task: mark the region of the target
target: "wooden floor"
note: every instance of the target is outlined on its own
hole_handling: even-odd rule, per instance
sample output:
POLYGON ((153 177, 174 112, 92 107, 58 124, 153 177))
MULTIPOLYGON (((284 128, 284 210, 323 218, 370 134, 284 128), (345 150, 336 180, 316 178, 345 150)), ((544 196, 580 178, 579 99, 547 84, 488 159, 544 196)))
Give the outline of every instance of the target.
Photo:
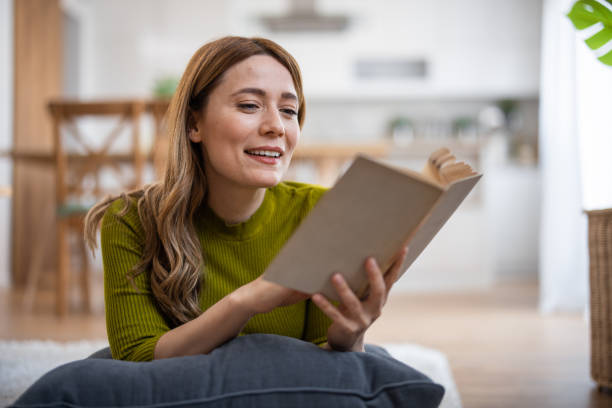
MULTIPOLYGON (((397 342, 411 342, 438 349, 447 355, 465 408, 545 407, 612 407, 612 394, 600 393, 589 375, 589 340, 588 325, 582 315, 541 316, 537 311, 537 287, 532 285, 497 286, 491 290, 468 293, 442 294, 395 294, 390 298, 382 316, 369 331, 367 341, 374 343, 397 342)), ((94 314, 89 316, 74 311, 68 318, 58 319, 53 314, 53 298, 48 294, 41 294, 32 312, 25 312, 21 306, 20 293, 0 290, 0 339, 52 339, 61 341, 105 338, 105 332, 102 300, 98 292, 94 314)))

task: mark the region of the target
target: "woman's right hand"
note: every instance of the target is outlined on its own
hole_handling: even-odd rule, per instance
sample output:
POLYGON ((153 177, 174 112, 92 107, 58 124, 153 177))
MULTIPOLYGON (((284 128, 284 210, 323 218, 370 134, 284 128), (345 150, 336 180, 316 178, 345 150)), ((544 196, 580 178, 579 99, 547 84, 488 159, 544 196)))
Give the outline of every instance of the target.
POLYGON ((278 307, 291 305, 308 299, 310 295, 264 280, 261 276, 249 283, 238 288, 234 293, 239 303, 249 311, 251 315, 262 313, 266 313, 278 307))

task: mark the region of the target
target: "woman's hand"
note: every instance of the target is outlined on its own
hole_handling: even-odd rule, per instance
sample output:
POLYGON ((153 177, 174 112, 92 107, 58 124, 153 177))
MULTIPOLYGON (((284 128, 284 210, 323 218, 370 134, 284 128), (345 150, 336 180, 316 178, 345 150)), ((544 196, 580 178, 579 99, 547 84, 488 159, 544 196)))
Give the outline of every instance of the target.
POLYGON ((327 336, 327 343, 333 350, 348 351, 364 351, 364 333, 381 314, 390 289, 397 279, 408 250, 406 246, 396 256, 396 260, 384 275, 373 257, 366 259, 365 268, 368 274, 369 290, 367 297, 363 300, 359 300, 340 273, 332 276, 331 281, 341 300, 338 307, 334 306, 330 301, 321 294, 312 295, 312 300, 333 322, 328 329, 327 336))
POLYGON ((308 299, 310 296, 301 292, 287 288, 272 282, 265 280, 261 276, 249 283, 235 290, 233 294, 240 304, 248 310, 251 315, 268 312, 277 307, 290 305, 308 299))

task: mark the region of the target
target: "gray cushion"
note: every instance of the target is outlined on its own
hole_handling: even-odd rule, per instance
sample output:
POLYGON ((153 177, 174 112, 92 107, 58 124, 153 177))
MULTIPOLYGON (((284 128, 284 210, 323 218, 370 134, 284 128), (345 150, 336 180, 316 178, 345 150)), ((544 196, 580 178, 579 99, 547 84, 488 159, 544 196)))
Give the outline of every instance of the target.
POLYGON ((88 357, 88 358, 92 359, 112 359, 112 355, 111 351, 109 347, 106 347, 95 352, 88 357))
POLYGON ((103 353, 96 357, 72 362, 56 368, 43 376, 14 403, 13 407, 54 406, 87 407, 249 407, 438 407, 445 390, 421 373, 394 359, 380 347, 368 346, 366 353, 328 351, 306 342, 291 338, 265 334, 255 334, 236 338, 206 355, 180 357, 141 363, 105 359, 103 353))

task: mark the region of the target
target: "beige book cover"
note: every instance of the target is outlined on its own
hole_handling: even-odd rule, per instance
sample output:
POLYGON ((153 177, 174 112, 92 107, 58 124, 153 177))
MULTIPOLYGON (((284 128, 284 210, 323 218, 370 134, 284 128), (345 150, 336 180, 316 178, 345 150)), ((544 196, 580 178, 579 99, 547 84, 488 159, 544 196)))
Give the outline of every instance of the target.
POLYGON ((373 256, 385 272, 394 261, 393 257, 405 244, 409 243, 409 251, 402 266, 401 275, 407 270, 446 222, 482 176, 474 173, 470 167, 462 163, 446 167, 450 176, 445 178, 435 171, 435 151, 428 163, 437 177, 431 175, 432 170, 423 173, 391 167, 362 155, 358 156, 346 172, 320 200, 290 238, 265 271, 264 279, 310 294, 321 293, 333 300, 339 299, 329 280, 333 273, 340 272, 360 298, 365 294, 368 284, 364 263, 368 256, 373 256))

